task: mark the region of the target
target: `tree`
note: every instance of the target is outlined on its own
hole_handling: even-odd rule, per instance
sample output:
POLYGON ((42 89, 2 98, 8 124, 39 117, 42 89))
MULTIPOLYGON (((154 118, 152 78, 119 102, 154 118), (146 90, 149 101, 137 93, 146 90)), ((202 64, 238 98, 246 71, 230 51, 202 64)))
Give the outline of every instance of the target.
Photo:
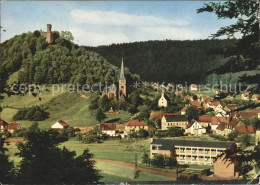
POLYGON ((74 40, 74 38, 71 32, 69 31, 61 31, 60 36, 61 37, 67 40, 72 41, 74 40))
POLYGON ((101 177, 98 175, 99 171, 95 169, 95 163, 93 160, 89 160, 94 156, 87 151, 89 150, 84 150, 83 154, 77 157, 75 151, 70 151, 63 147, 62 149, 57 146, 63 141, 60 137, 59 133, 52 130, 46 131, 33 131, 28 132, 26 137, 27 141, 26 143, 19 143, 18 148, 18 156, 21 157, 20 168, 18 175, 18 182, 26 184, 60 184, 58 183, 69 184, 94 183, 98 182, 101 177))
POLYGON ((13 182, 14 180, 14 165, 12 161, 11 163, 7 155, 4 154, 0 152, 0 182, 3 183, 9 184, 13 182))
POLYGON ((147 153, 145 153, 147 152, 143 153, 142 158, 142 164, 143 162, 146 166, 150 163, 150 159, 147 153))
POLYGON ((213 69, 208 72, 213 73, 221 74, 238 72, 245 71, 251 71, 246 73, 241 73, 235 81, 238 82, 238 81, 246 83, 251 84, 250 89, 251 91, 255 91, 259 90, 260 86, 259 78, 260 74, 254 71, 260 63, 260 53, 259 36, 260 38, 259 25, 258 14, 260 15, 259 1, 240 1, 230 0, 232 1, 220 2, 213 2, 205 4, 204 7, 197 10, 198 13, 205 12, 212 12, 216 14, 219 19, 235 19, 236 21, 234 24, 227 26, 222 27, 214 34, 211 36, 214 38, 222 36, 226 36, 229 38, 235 38, 237 33, 242 34, 242 38, 238 41, 235 47, 230 47, 220 52, 226 56, 224 60, 220 61, 220 65, 213 69))
POLYGON ((4 147, 5 141, 5 137, 2 137, 2 135, 0 132, 0 182, 5 183, 10 183, 14 181, 14 163, 9 161, 9 158, 6 154, 5 156, 5 151, 8 151, 8 149, 4 147))
POLYGON ((101 123, 106 117, 106 116, 103 112, 101 108, 99 108, 99 110, 98 108, 95 116, 96 120, 97 120, 101 123))
POLYGON ((171 157, 165 157, 166 165, 167 166, 170 168, 171 168, 177 165, 177 160, 175 158, 171 157))
POLYGON ((187 109, 186 114, 188 118, 188 121, 190 121, 194 119, 194 120, 198 120, 199 114, 197 110, 192 106, 189 106, 187 109))
POLYGON ((230 132, 227 136, 229 141, 233 141, 238 137, 239 133, 237 131, 234 131, 230 132))
POLYGON ((140 107, 140 111, 138 117, 139 120, 145 120, 149 118, 150 116, 151 109, 147 106, 145 105, 140 107))
POLYGON ((139 137, 144 138, 148 137, 149 135, 148 131, 142 128, 139 130, 138 129, 138 133, 139 137))
POLYGON ((163 155, 159 154, 158 154, 154 156, 152 160, 151 158, 151 165, 156 167, 163 168, 165 167, 165 159, 163 155))
POLYGON ((250 144, 251 136, 248 134, 241 134, 239 138, 238 137, 238 141, 241 143, 241 147, 244 148, 248 147, 250 144))

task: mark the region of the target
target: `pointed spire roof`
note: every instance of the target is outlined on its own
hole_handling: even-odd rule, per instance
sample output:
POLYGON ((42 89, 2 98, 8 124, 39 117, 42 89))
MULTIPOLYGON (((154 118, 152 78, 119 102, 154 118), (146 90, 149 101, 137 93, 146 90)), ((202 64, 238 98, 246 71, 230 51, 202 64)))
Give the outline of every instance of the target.
POLYGON ((122 57, 121 70, 120 75, 120 79, 125 79, 124 72, 124 66, 123 59, 122 57))

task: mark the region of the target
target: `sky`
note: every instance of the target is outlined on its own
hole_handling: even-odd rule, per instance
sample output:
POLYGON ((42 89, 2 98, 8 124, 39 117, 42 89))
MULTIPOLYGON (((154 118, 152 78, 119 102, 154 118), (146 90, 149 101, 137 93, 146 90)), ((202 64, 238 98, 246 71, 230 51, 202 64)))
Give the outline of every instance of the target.
POLYGON ((216 32, 220 27, 228 25, 234 22, 234 20, 228 20, 218 19, 216 15, 212 13, 203 13, 197 14, 196 10, 201 7, 207 1, 114 1, 25 1, 1 1, 1 10, 2 42, 14 36, 25 32, 38 30, 46 31, 46 24, 52 24, 52 31, 70 31, 74 37, 74 42, 80 45, 94 46, 103 45, 107 45, 115 43, 124 43, 140 41, 155 40, 188 40, 207 39, 212 34, 216 32))

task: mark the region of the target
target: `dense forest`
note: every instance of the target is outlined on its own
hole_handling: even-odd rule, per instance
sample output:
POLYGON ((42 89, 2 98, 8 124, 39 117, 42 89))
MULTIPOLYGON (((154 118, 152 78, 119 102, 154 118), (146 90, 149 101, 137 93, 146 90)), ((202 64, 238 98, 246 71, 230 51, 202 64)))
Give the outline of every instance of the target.
POLYGON ((113 44, 108 46, 90 47, 86 46, 87 50, 95 51, 106 58, 116 66, 120 66, 121 57, 124 56, 125 62, 125 66, 129 68, 133 72, 140 75, 143 80, 150 81, 169 82, 182 83, 186 82, 191 83, 204 83, 209 70, 213 69, 217 66, 219 61, 225 57, 223 52, 237 43, 237 40, 205 40, 183 41, 178 41, 166 40, 164 41, 153 41, 117 44, 113 44))
MULTIPOLYGON (((81 47, 61 37, 56 40, 54 44, 47 44, 45 38, 41 37, 39 31, 34 31, 33 33, 29 32, 14 37, 5 42, 0 45, 0 64, 1 62, 0 70, 1 80, 6 80, 10 74, 19 70, 18 83, 36 83, 41 84, 46 83, 48 84, 59 83, 86 84, 91 85, 100 82, 106 82, 110 83, 118 81, 119 71, 118 67, 112 65, 103 57, 97 53, 92 51, 88 51, 83 47, 81 47)), ((127 68, 126 71, 126 78, 130 81, 139 79, 138 75, 132 75, 127 68)))

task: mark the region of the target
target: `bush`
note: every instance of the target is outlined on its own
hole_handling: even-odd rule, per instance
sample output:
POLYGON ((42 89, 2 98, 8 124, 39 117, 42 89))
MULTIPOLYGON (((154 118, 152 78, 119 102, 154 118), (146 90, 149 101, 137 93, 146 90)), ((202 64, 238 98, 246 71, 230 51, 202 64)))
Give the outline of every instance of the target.
POLYGON ((20 110, 13 116, 13 120, 15 121, 20 120, 39 121, 41 121, 47 119, 49 115, 49 113, 44 111, 41 107, 37 106, 35 106, 28 108, 24 108, 20 110))

